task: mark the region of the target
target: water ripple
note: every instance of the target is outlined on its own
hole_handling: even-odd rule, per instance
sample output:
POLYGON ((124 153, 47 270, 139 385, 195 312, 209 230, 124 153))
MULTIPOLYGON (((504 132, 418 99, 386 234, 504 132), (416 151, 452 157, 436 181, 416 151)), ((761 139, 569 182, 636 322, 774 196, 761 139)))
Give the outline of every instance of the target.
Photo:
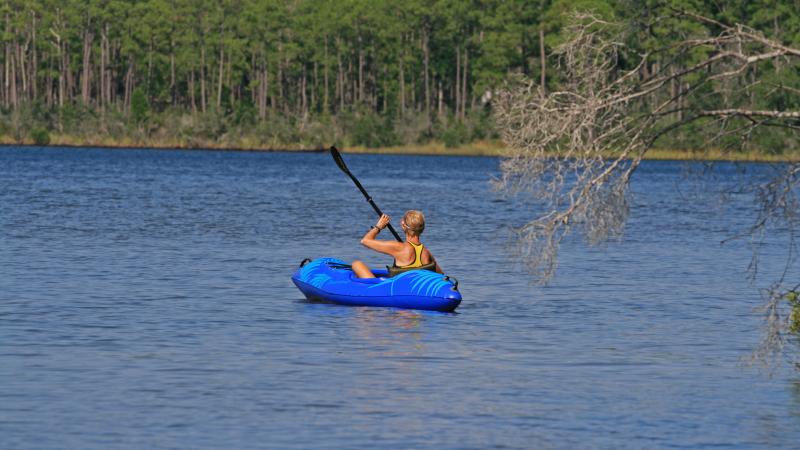
MULTIPOLYGON (((427 212, 425 240, 445 269, 459 278, 465 300, 456 314, 346 307, 305 301, 288 278, 303 257, 335 256, 345 260, 363 259, 377 267, 388 262, 358 245, 358 240, 375 218, 360 195, 325 154, 31 149, 0 148, 0 448, 28 449, 185 448, 418 448, 422 449, 635 448, 793 448, 800 439, 800 382, 789 373, 767 378, 742 366, 739 361, 758 341, 759 322, 752 309, 758 302, 758 286, 748 284, 742 274, 750 255, 745 245, 719 245, 720 240, 749 225, 755 214, 747 197, 733 198, 724 217, 702 206, 713 202, 701 191, 689 202, 674 194, 685 170, 676 162, 645 162, 633 183, 634 202, 624 240, 600 249, 588 249, 577 239, 563 243, 558 276, 549 287, 535 286, 509 257, 505 230, 531 219, 531 207, 514 198, 500 198, 488 189, 488 179, 497 172, 497 159, 348 155, 347 162, 379 204, 396 218, 411 206, 427 212), (398 180, 415 180, 424 172, 423 189, 398 188, 398 180)), ((764 245, 763 273, 780 270, 781 240, 764 245)))

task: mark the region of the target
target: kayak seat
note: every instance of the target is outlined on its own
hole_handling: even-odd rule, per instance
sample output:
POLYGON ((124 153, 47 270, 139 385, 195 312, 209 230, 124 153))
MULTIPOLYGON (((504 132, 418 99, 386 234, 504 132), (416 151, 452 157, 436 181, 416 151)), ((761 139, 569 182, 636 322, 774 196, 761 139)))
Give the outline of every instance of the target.
POLYGON ((431 263, 422 265, 418 267, 412 267, 402 268, 395 265, 387 266, 388 276, 393 277, 401 273, 413 270, 427 270, 435 272, 435 268, 436 264, 433 262, 431 263))

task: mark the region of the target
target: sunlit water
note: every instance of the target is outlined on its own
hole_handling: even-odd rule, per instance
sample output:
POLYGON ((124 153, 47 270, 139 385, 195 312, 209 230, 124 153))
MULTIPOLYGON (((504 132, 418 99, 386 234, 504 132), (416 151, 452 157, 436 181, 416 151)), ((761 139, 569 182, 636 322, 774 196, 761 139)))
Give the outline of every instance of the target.
MULTIPOLYGON (((634 179, 631 215, 623 241, 589 249, 578 238, 563 244, 557 278, 549 287, 536 287, 509 257, 506 227, 524 223, 536 210, 492 193, 488 182, 498 169, 494 158, 345 155, 349 165, 381 207, 397 219, 408 208, 423 209, 429 220, 424 239, 446 271, 458 278, 465 299, 456 315, 307 303, 289 278, 303 257, 361 258, 376 266, 389 261, 358 246, 358 239, 376 219, 361 195, 326 154, 0 148, 0 449, 201 448, 358 449, 613 448, 727 447, 797 448, 800 444, 800 381, 792 370, 780 371, 772 378, 740 364, 759 340, 758 292, 782 266, 784 246, 778 238, 763 248, 762 278, 750 285, 744 275, 751 254, 744 242, 719 243, 752 223, 756 212, 745 194, 720 207, 704 190, 722 186, 719 178, 702 187, 687 179, 681 163, 646 162, 634 179)), ((757 175, 770 167, 744 166, 757 175)))

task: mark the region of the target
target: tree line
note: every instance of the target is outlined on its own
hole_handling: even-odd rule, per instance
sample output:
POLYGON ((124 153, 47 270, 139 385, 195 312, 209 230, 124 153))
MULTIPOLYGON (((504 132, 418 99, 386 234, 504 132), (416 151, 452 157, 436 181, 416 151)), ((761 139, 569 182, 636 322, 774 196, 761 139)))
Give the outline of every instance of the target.
MULTIPOLYGON (((132 1, 106 0, 7 0, 1 5, 2 51, 0 55, 0 106, 7 121, 18 127, 33 123, 46 129, 69 133, 90 119, 99 124, 93 132, 103 132, 109 120, 133 125, 136 133, 154 134, 154 130, 140 125, 151 118, 159 127, 170 129, 168 116, 212 117, 227 124, 223 129, 203 130, 213 140, 226 133, 245 133, 255 125, 282 121, 294 132, 270 138, 287 141, 304 138, 296 133, 314 124, 341 128, 335 137, 374 146, 447 137, 457 142, 494 135, 489 114, 494 93, 510 75, 520 73, 539 80, 542 89, 559 89, 560 75, 549 54, 560 41, 567 15, 579 8, 639 30, 638 40, 628 43, 633 51, 646 51, 703 31, 693 22, 669 17, 672 7, 688 8, 717 19, 746 23, 788 43, 800 41, 800 25, 791 0, 772 0, 717 2, 688 0, 635 2, 630 0, 410 0, 398 3, 385 0, 154 0, 132 1), (414 123, 414 130, 382 138, 380 134, 400 129, 414 123)), ((690 64, 693 55, 664 55, 642 70, 659 70, 659 64, 690 64)), ((787 67, 782 82, 797 83, 797 67, 787 67)))
POLYGON ((38 0, 22 1, 7 0, 2 6, 2 54, 0 58, 0 105, 10 111, 35 102, 51 109, 75 104, 98 111, 113 109, 130 112, 137 89, 145 96, 147 105, 156 112, 174 108, 198 114, 213 110, 228 115, 241 108, 251 108, 262 121, 273 115, 300 117, 358 109, 384 115, 423 114, 428 127, 433 116, 449 114, 462 118, 488 98, 490 90, 508 70, 536 70, 529 66, 532 49, 540 47, 534 21, 537 9, 528 2, 409 1, 405 2, 353 0, 340 1, 320 0, 289 1, 275 0, 150 0, 131 2, 109 0, 67 1, 38 0))

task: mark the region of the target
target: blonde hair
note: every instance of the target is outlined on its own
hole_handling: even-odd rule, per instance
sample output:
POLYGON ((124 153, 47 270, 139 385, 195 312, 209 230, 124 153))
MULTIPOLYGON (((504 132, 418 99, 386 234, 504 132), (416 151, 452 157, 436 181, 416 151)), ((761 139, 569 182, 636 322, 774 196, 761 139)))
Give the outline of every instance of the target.
POLYGON ((425 226, 425 219, 424 215, 421 211, 415 210, 409 210, 404 214, 403 219, 406 228, 410 234, 418 236, 421 235, 424 230, 425 226))

